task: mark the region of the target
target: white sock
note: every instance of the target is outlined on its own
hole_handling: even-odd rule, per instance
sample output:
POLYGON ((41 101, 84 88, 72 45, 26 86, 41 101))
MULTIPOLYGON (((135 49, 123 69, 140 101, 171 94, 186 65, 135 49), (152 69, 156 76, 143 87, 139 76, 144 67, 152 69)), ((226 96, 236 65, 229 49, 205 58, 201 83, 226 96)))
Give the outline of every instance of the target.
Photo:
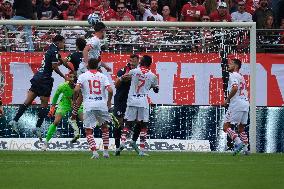
POLYGON ((243 149, 243 151, 248 151, 248 144, 246 144, 243 149))
POLYGON ((236 144, 240 144, 241 142, 240 138, 238 137, 237 136, 234 140, 234 141, 236 144))

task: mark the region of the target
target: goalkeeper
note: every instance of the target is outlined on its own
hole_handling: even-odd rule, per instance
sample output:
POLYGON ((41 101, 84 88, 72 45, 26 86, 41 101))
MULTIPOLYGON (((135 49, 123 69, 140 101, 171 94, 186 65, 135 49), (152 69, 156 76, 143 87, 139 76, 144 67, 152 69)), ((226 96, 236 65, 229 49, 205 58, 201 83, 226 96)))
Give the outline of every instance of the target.
MULTIPOLYGON (((66 81, 58 86, 57 90, 56 91, 52 100, 52 105, 48 114, 49 117, 53 117, 55 112, 55 114, 55 118, 53 123, 49 126, 48 131, 46 135, 46 140, 42 148, 44 150, 46 150, 48 142, 52 137, 55 132, 56 132, 58 124, 60 123, 62 119, 66 114, 72 110, 72 98, 74 91, 74 82, 75 74, 72 72, 67 75, 70 79, 70 81, 66 81), (60 95, 62 95, 61 99, 59 103, 56 111, 55 111, 56 107, 56 104, 60 95)), ((79 137, 79 129, 77 125, 72 125, 72 126, 74 130, 74 137, 71 142, 75 142, 79 137)), ((78 115, 79 113, 79 118, 82 118, 82 113, 79 109, 78 115)), ((69 63, 69 67, 72 67, 71 63, 70 65, 69 63)))

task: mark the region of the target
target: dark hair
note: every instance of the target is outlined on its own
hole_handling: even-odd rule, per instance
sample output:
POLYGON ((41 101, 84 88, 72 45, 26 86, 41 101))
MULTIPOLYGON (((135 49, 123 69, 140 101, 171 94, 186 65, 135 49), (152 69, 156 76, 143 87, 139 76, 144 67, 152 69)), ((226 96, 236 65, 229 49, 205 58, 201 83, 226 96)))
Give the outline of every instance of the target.
POLYGON ((54 43, 62 41, 65 39, 63 36, 58 34, 59 35, 56 35, 53 39, 53 41, 54 43))
POLYGON ((232 59, 233 63, 237 65, 239 70, 240 68, 241 70, 242 62, 238 59, 232 59))
POLYGON ((97 22, 94 26, 94 28, 95 32, 99 32, 107 27, 105 25, 103 22, 97 22))
POLYGON ((86 40, 80 37, 76 39, 76 46, 78 47, 79 51, 83 51, 86 45, 86 40))
POLYGON ((130 57, 131 58, 135 58, 139 59, 139 55, 135 54, 131 54, 130 57))
POLYGON ((89 58, 88 65, 89 69, 97 69, 98 67, 99 61, 100 63, 99 59, 91 58, 90 60, 89 58))
POLYGON ((151 67, 150 66, 152 62, 152 58, 150 56, 146 55, 144 55, 141 60, 140 63, 141 66, 151 67))

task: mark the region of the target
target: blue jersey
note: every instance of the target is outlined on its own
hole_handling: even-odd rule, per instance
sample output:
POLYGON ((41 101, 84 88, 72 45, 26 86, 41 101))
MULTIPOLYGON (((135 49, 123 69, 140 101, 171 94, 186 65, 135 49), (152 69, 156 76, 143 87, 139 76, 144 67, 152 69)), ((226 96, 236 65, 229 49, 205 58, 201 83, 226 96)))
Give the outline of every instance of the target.
POLYGON ((35 75, 36 76, 51 77, 53 71, 52 64, 57 63, 58 63, 60 55, 59 53, 59 49, 53 42, 49 47, 43 58, 41 66, 38 71, 35 75))

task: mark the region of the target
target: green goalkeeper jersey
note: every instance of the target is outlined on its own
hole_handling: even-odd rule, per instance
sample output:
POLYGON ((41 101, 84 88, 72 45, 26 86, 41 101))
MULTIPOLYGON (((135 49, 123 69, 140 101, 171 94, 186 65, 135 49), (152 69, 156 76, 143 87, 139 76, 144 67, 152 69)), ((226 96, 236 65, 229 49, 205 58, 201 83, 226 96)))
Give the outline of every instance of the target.
POLYGON ((56 91, 52 100, 52 104, 56 104, 60 95, 62 94, 60 101, 58 104, 59 107, 70 107, 71 109, 72 98, 74 91, 70 86, 68 82, 64 82, 59 85, 56 91))

